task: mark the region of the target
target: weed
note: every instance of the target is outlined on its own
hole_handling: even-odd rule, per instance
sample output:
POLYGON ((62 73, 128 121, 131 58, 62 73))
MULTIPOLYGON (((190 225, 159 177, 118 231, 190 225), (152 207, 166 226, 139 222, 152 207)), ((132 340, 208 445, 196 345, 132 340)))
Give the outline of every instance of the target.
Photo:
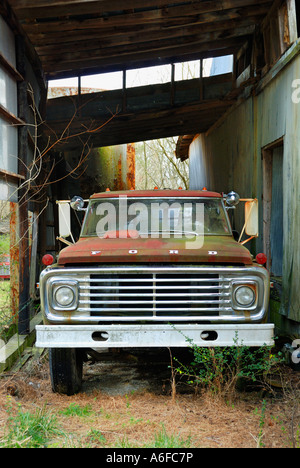
MULTIPOLYGON (((154 434, 154 440, 149 442, 142 446, 144 448, 189 448, 191 445, 191 437, 188 437, 186 440, 178 435, 173 434, 169 435, 166 430, 164 425, 162 423, 162 428, 158 432, 154 434)), ((139 446, 129 441, 127 436, 125 436, 117 441, 116 447, 125 448, 134 448, 139 446)))
POLYGON ((45 407, 36 409, 34 413, 28 411, 24 411, 19 404, 16 415, 10 402, 6 407, 8 415, 7 429, 4 436, 0 441, 0 448, 43 448, 49 446, 52 438, 62 435, 63 433, 58 426, 56 416, 45 410, 45 407))
POLYGON ((106 442, 106 438, 105 437, 100 430, 95 429, 91 429, 87 435, 87 438, 89 442, 94 443, 99 443, 103 446, 106 442))
POLYGON ((162 429, 157 433, 156 433, 154 437, 154 441, 153 445, 150 445, 151 448, 189 448, 191 444, 191 437, 189 437, 185 440, 181 437, 178 435, 170 434, 172 435, 167 434, 165 427, 162 424, 162 429))
POLYGON ((259 428, 260 428, 258 438, 258 447, 264 447, 264 444, 262 440, 264 435, 264 428, 265 422, 266 404, 266 400, 263 400, 262 405, 259 428))
POLYGON ((87 405, 83 407, 79 405, 74 403, 70 403, 69 407, 68 407, 59 413, 65 416, 77 416, 82 417, 89 416, 92 412, 92 410, 91 405, 87 405))
POLYGON ((129 398, 127 394, 125 395, 126 403, 126 407, 129 408, 130 408, 131 404, 129 400, 129 398))

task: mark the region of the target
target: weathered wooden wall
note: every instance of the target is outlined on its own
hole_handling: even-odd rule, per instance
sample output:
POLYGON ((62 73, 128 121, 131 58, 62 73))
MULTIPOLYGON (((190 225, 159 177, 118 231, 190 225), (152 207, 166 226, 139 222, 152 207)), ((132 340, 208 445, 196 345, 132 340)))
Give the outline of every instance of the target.
MULTIPOLYGON (((300 297, 299 292, 300 258, 300 115, 300 104, 295 101, 300 94, 293 86, 300 77, 300 69, 299 42, 296 42, 292 49, 279 61, 275 69, 270 72, 258 86, 255 93, 233 108, 228 115, 206 134, 202 134, 193 141, 190 148, 190 188, 200 188, 204 185, 210 189, 224 192, 235 189, 242 197, 257 197, 260 202, 260 236, 253 246, 256 252, 262 251, 265 245, 263 219, 263 189, 264 185, 263 160, 264 149, 275 148, 283 144, 282 177, 283 215, 283 251, 282 292, 279 287, 280 303, 274 309, 273 319, 281 330, 299 336, 300 332, 300 297)), ((238 216, 237 227, 241 227, 242 217, 238 216)))
MULTIPOLYGON (((31 310, 31 300, 30 291, 34 291, 31 284, 35 284, 35 276, 30 277, 30 270, 36 273, 37 243, 33 242, 32 231, 36 232, 37 222, 37 215, 42 206, 41 199, 36 200, 35 194, 37 179, 32 180, 37 168, 33 161, 38 155, 38 144, 36 136, 39 132, 37 127, 41 119, 40 113, 41 109, 40 104, 45 103, 46 91, 41 72, 31 54, 25 41, 20 32, 12 15, 0 16, 0 199, 11 204, 11 246, 10 253, 11 265, 12 313, 16 318, 20 334, 26 334, 29 330, 29 321, 31 310), (36 112, 31 111, 36 105, 36 112), (32 178, 30 182, 25 180, 32 178)), ((1 3, 0 9, 5 11, 5 5, 1 3)))

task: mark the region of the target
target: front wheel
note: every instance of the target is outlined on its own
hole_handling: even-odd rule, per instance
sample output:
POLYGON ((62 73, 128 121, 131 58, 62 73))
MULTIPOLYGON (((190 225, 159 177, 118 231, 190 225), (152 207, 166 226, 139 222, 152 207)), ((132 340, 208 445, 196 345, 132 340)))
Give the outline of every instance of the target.
POLYGON ((50 373, 52 389, 54 392, 69 395, 77 394, 81 389, 82 383, 83 359, 81 350, 74 348, 51 348, 49 351, 49 361, 50 373))

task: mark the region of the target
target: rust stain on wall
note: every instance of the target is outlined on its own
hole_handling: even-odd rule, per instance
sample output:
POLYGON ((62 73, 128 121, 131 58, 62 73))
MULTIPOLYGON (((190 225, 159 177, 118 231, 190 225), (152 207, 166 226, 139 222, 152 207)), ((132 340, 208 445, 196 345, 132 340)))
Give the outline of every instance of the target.
POLYGON ((117 175, 115 179, 114 180, 114 190, 124 190, 124 187, 122 171, 122 154, 120 154, 117 164, 117 175))
POLYGON ((133 144, 128 144, 127 147, 127 188, 130 189, 135 189, 135 145, 133 144))

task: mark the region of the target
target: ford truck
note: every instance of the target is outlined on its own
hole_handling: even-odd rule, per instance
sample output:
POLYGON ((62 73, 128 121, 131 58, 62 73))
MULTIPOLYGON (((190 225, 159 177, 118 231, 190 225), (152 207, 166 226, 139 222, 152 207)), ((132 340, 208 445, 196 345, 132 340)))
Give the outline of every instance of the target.
POLYGON ((117 348, 187 347, 191 341, 199 346, 230 346, 237 342, 252 347, 273 344, 273 325, 267 322, 270 281, 263 253, 254 258, 241 240, 242 234, 257 237, 257 200, 245 201, 245 224, 239 240, 232 230, 229 213, 236 207, 240 197, 233 191, 226 195, 205 190, 154 190, 149 191, 134 190, 118 192, 109 191, 92 195, 87 204, 79 197, 74 197, 63 215, 65 221, 70 206, 84 215, 80 236, 77 242, 65 241, 69 245, 61 250, 55 264, 48 254, 43 261, 48 266, 42 271, 39 284, 43 324, 38 326, 36 346, 49 348, 49 364, 53 391, 71 395, 81 390, 84 355, 90 350, 117 348))

